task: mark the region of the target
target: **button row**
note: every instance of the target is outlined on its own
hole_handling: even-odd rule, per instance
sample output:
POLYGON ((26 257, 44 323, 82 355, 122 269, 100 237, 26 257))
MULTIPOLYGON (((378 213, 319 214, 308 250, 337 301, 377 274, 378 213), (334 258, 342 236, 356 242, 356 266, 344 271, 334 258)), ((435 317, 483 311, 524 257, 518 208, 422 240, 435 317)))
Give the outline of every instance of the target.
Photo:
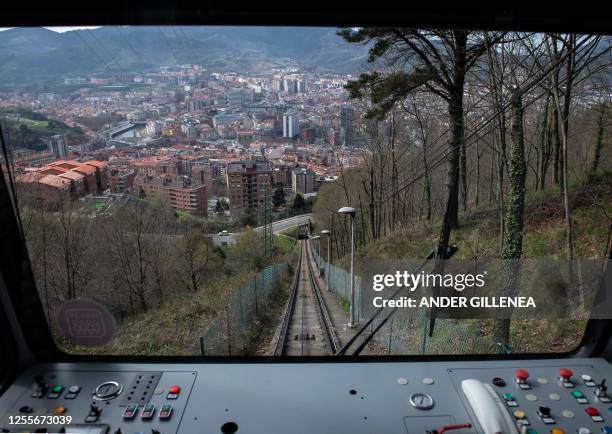
MULTIPOLYGON (((163 404, 160 409, 158 416, 158 420, 170 420, 173 410, 173 406, 170 404, 163 404)), ((122 416, 124 420, 132 420, 135 418, 138 411, 138 404, 129 404, 124 411, 122 416)), ((142 420, 149 420, 153 419, 156 409, 155 405, 151 404, 145 404, 142 410, 141 417, 142 420)))

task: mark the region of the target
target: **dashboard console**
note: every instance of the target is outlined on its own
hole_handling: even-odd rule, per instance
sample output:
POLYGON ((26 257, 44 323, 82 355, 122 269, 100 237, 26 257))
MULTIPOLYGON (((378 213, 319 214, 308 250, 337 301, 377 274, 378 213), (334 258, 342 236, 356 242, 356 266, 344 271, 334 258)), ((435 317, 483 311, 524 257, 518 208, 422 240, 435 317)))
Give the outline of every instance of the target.
POLYGON ((23 374, 0 399, 0 432, 30 432, 106 434, 183 434, 246 433, 263 434, 286 433, 298 434, 329 433, 375 434, 379 433, 438 434, 452 431, 456 434, 497 433, 520 434, 612 434, 612 394, 607 391, 606 379, 612 378, 612 366, 603 359, 542 359, 534 360, 431 362, 343 363, 179 364, 131 363, 104 364, 98 363, 66 363, 37 365, 23 374))

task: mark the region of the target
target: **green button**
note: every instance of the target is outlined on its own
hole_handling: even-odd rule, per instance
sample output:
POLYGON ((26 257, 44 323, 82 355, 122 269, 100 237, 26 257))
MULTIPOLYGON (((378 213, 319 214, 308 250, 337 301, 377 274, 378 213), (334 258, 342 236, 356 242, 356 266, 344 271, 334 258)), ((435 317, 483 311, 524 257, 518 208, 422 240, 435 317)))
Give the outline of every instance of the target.
POLYGON ((527 434, 538 434, 536 430, 531 428, 528 428, 527 430, 527 434))
POLYGON ((509 400, 513 400, 514 398, 512 393, 506 393, 503 395, 504 399, 509 400))
POLYGON ((55 393, 61 393, 63 389, 63 386, 59 385, 57 385, 53 387, 52 391, 55 393))
POLYGON ((584 396, 582 392, 577 390, 573 391, 571 393, 574 398, 582 398, 584 396))

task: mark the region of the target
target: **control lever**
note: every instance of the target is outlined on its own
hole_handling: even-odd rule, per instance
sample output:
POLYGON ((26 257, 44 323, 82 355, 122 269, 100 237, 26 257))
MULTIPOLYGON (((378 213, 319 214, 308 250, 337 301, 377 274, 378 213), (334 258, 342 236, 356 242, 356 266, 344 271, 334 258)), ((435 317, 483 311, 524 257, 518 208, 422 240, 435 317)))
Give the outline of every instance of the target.
POLYGON ((48 386, 45 381, 43 375, 39 374, 37 375, 36 375, 34 379, 35 381, 35 385, 32 397, 38 398, 42 398, 46 394, 48 387, 48 386))
POLYGON ((483 383, 475 379, 466 379, 461 382, 462 390, 468 401, 484 433, 485 434, 520 434, 513 420, 505 408, 502 401, 489 384, 483 383))
POLYGON ((459 429, 470 428, 472 427, 472 424, 468 423, 463 423, 465 424, 454 424, 444 425, 431 431, 426 431, 427 434, 442 434, 447 431, 455 430, 459 429))
POLYGON ((595 394, 598 398, 601 397, 605 397, 607 393, 607 390, 606 379, 603 379, 601 383, 597 385, 597 390, 596 388, 595 394))

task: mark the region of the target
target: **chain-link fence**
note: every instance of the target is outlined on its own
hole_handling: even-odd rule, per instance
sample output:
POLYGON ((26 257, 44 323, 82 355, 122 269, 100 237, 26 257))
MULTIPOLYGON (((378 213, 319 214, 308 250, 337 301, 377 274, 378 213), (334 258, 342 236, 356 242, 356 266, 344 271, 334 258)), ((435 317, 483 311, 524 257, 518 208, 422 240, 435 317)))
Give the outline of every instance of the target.
MULTIPOLYGON (((323 272, 325 284, 328 285, 330 290, 336 293, 347 312, 350 301, 350 292, 351 278, 350 273, 341 268, 337 267, 332 264, 328 264, 318 253, 315 248, 311 249, 317 268, 323 272)), ((359 276, 355 276, 354 290, 355 294, 355 305, 357 308, 355 311, 356 320, 359 324, 364 317, 362 308, 362 283, 359 276)))
POLYGON ((198 354, 214 356, 244 355, 253 335, 257 330, 256 319, 265 315, 270 304, 271 294, 273 290, 281 281, 288 271, 288 262, 281 262, 267 267, 244 284, 236 288, 223 310, 209 325, 204 335, 200 337, 198 354))
MULTIPOLYGON (((499 352, 490 334, 491 320, 474 320, 436 319, 433 332, 429 337, 430 319, 421 309, 399 308, 376 333, 368 350, 362 353, 398 355, 429 354, 486 354, 499 352)), ((329 264, 313 249, 311 249, 317 265, 324 272, 326 284, 329 284, 330 290, 336 293, 347 310, 350 297, 350 273, 343 269, 329 264)), ((358 324, 363 324, 377 312, 372 299, 378 295, 367 282, 355 275, 355 313, 358 324)), ((380 325, 382 320, 391 312, 392 308, 383 308, 383 310, 371 324, 362 337, 366 336, 380 325)), ((359 344, 358 340, 351 348, 356 348, 359 344)))

